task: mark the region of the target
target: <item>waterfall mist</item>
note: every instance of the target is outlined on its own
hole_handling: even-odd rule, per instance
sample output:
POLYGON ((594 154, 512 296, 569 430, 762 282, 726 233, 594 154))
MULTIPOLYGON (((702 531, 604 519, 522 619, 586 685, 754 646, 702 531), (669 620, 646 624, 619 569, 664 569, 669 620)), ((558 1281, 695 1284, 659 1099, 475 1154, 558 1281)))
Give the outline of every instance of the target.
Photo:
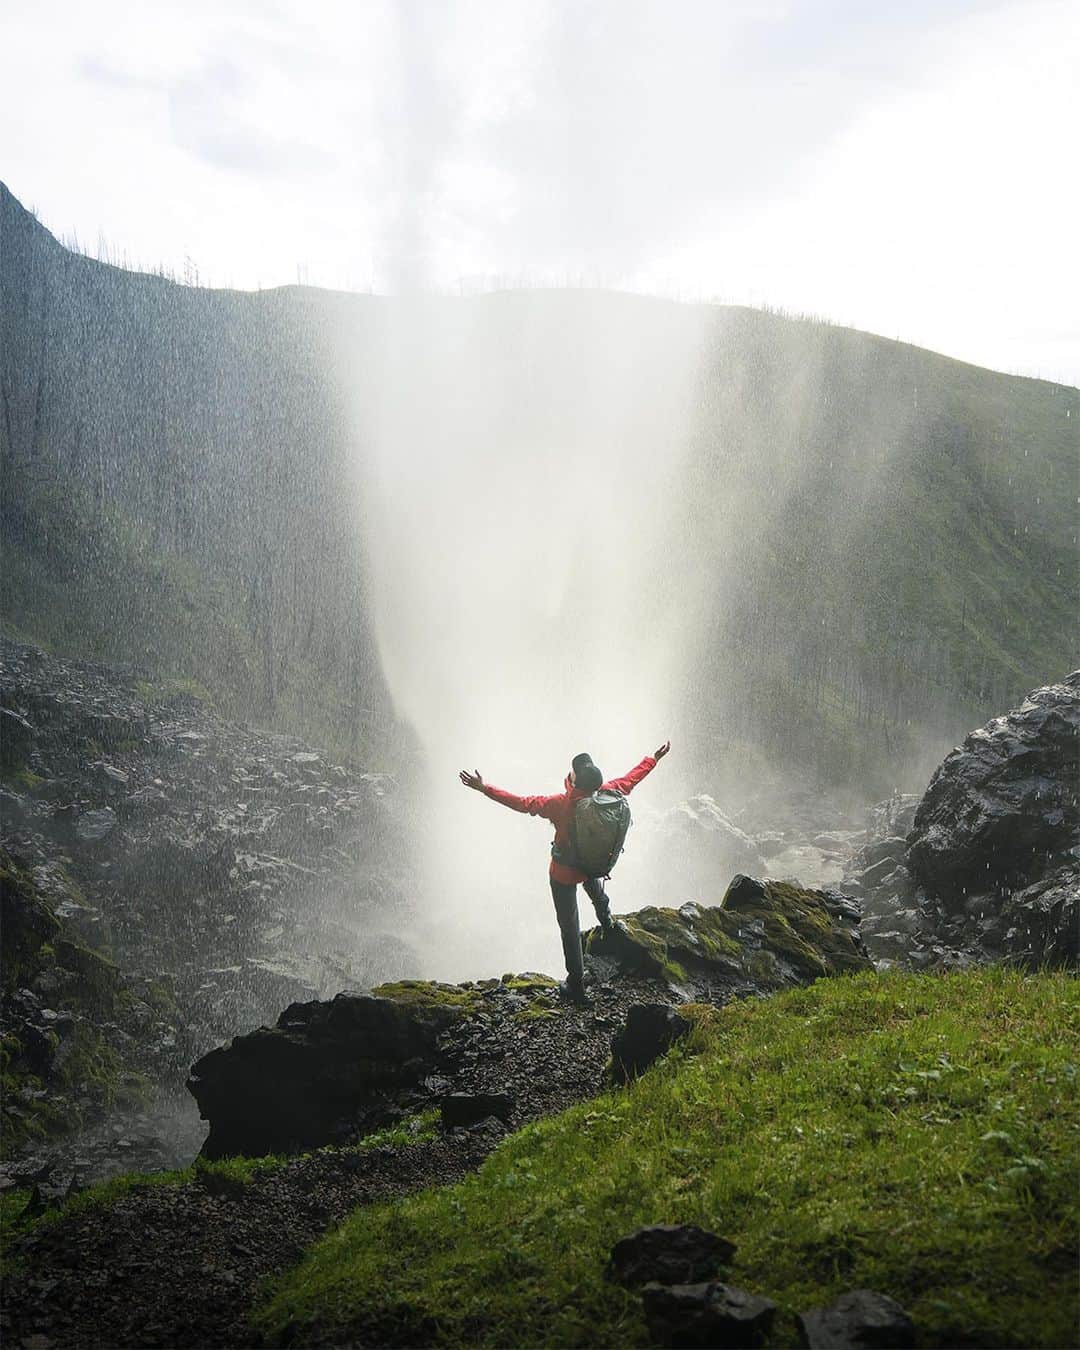
MULTIPOLYGON (((425 855, 424 931, 411 935, 433 976, 458 978, 532 967, 558 971, 561 957, 546 876, 551 826, 507 810, 460 786, 457 770, 479 768, 486 781, 522 794, 559 792, 573 754, 587 749, 610 777, 623 772, 671 735, 677 751, 633 798, 639 820, 678 799, 678 685, 699 582, 672 549, 685 493, 679 484, 691 423, 704 327, 700 311, 664 302, 579 292, 528 292, 459 300, 414 297, 380 304, 374 331, 354 354, 354 409, 376 632, 398 713, 416 729, 426 763, 416 838, 425 855)), ((617 911, 659 899, 653 882, 635 863, 634 834, 611 889, 617 911)))

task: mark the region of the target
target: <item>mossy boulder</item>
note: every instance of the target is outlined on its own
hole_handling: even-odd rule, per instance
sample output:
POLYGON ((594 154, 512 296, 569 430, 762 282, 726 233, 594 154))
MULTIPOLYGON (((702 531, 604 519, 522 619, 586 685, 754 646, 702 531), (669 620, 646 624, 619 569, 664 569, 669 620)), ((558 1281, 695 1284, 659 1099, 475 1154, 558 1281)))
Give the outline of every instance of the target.
POLYGON ((651 906, 621 918, 612 931, 592 930, 585 939, 589 957, 622 970, 658 977, 684 994, 763 991, 806 982, 825 975, 871 968, 855 927, 827 893, 784 882, 762 881, 737 875, 718 907, 687 903, 678 909, 651 906))
POLYGON ((436 1064, 439 1036, 476 1009, 482 996, 466 988, 413 981, 379 987, 381 995, 342 993, 332 1000, 292 1004, 281 1014, 274 1028, 259 1028, 204 1056, 193 1067, 187 1084, 211 1128, 202 1152, 206 1158, 291 1152, 334 1142, 389 1122, 400 1113, 401 1104, 436 1064))

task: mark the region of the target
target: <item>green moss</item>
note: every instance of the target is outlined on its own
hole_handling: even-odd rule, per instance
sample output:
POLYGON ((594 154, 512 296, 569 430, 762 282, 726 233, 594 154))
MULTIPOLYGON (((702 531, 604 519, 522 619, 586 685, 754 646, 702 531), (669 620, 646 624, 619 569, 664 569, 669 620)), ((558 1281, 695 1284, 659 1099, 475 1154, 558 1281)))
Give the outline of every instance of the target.
POLYGON ((62 1091, 87 1095, 95 1105, 110 1108, 116 1107, 135 1108, 146 1105, 150 1095, 150 1084, 144 1076, 129 1071, 118 1053, 108 1044, 99 1030, 84 1020, 76 1025, 63 1043, 65 1052, 53 1075, 54 1084, 62 1091))
POLYGON ((755 894, 744 889, 736 895, 730 888, 721 903, 721 911, 734 932, 747 921, 758 921, 764 930, 764 940, 768 947, 788 961, 800 975, 809 978, 868 969, 869 962, 845 929, 834 922, 823 900, 817 892, 788 883, 769 880, 762 883, 765 895, 755 894))
MULTIPOLYGON (((365 1136, 346 1151, 353 1152, 363 1152, 373 1148, 402 1147, 430 1142, 436 1137, 436 1125, 440 1118, 439 1109, 433 1109, 412 1116, 394 1125, 389 1126, 365 1136)), ((326 1154, 338 1151, 332 1148, 320 1150, 326 1154)))
MULTIPOLYGON (((72 1126, 71 1113, 61 1109, 47 1097, 44 1085, 40 1077, 27 1071, 13 1068, 0 1074, 0 1112, 3 1124, 0 1130, 0 1159, 16 1156, 29 1144, 63 1132, 72 1126)), ((17 1059, 18 1050, 12 1058, 17 1059)))
POLYGON ((376 986, 371 992, 376 996, 419 1007, 437 1006, 458 1011, 465 1017, 479 1010, 483 1005, 482 995, 476 990, 432 981, 404 980, 376 986))
POLYGON ((20 769, 9 770, 2 775, 2 780, 17 791, 33 793, 48 780, 25 767, 20 769))
POLYGON ((297 1266, 269 1283, 255 1326, 272 1344, 438 1344, 444 1346, 648 1346, 639 1296, 604 1279, 612 1242, 643 1223, 692 1221, 736 1243, 731 1282, 777 1300, 780 1310, 771 1345, 796 1346, 795 1314, 862 1286, 896 1297, 916 1321, 922 1346, 1071 1345, 1078 1311, 1074 1271, 1080 1189, 1075 1051, 1079 1021, 1076 984, 1067 977, 991 969, 948 976, 862 975, 822 981, 769 998, 731 1004, 702 1019, 687 1050, 672 1054, 626 1089, 608 1093, 510 1136, 475 1175, 455 1186, 356 1211, 297 1266))
POLYGON ((558 988, 558 982, 555 978, 539 973, 527 973, 522 975, 508 974, 503 975, 501 982, 503 986, 514 991, 528 994, 558 988))
POLYGON ((512 1021, 516 1023, 525 1023, 550 1019, 560 1015, 561 1010, 547 995, 540 995, 531 1002, 528 1007, 520 1009, 512 1015, 512 1021))

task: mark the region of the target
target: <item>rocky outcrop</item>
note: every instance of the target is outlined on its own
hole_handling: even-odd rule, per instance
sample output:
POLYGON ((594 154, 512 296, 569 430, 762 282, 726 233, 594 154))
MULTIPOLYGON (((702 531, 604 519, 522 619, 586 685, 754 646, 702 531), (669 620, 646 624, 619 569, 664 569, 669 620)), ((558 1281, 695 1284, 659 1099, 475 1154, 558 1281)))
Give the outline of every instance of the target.
POLYGON ((859 897, 863 908, 862 934, 868 951, 879 964, 899 963, 921 968, 1000 960, 1064 967, 1075 966, 1080 956, 1080 679, 1080 673, 1034 692, 1016 709, 973 732, 942 762, 921 799, 893 798, 871 810, 867 843, 853 856, 844 887, 859 897))
POLYGON ((178 1011, 165 990, 148 979, 127 979, 110 960, 70 937, 28 868, 0 848, 0 928, 3 934, 3 961, 0 985, 0 1048, 4 1078, 2 1129, 7 1157, 47 1135, 91 1124, 108 1108, 119 1105, 137 1108, 147 1103, 151 1081, 177 1072, 192 1048, 183 1039, 178 1011))
POLYGON ((707 907, 692 902, 675 909, 651 907, 620 918, 612 930, 593 929, 586 939, 587 954, 600 969, 616 972, 643 972, 663 979, 683 996, 722 998, 807 982, 821 976, 871 967, 859 941, 858 906, 838 892, 813 890, 788 883, 736 875, 718 907, 707 907))
MULTIPOLYGON (((693 996, 721 1002, 870 966, 860 950, 848 900, 783 884, 738 877, 719 908, 648 909, 625 917, 611 934, 595 931, 587 937, 586 973, 595 997, 586 1009, 561 1004, 550 976, 510 976, 453 986, 408 981, 376 987, 372 994, 343 994, 329 1002, 294 1003, 273 1026, 242 1036, 196 1062, 188 1085, 212 1128, 203 1152, 211 1157, 295 1150, 362 1134, 422 1109, 439 1107, 447 1128, 470 1128, 490 1117, 513 1125, 599 1091, 609 1077, 605 1071, 616 1015, 648 1022, 648 1060, 668 1047, 686 1021, 669 1006, 693 996)), ((623 1074, 644 1071, 640 1039, 624 1030, 615 1037, 616 1072, 621 1057, 623 1074)))
POLYGON ((765 1344, 777 1310, 776 1302, 717 1281, 707 1283, 676 1285, 648 1284, 643 1291, 643 1306, 652 1344, 663 1347, 699 1347, 703 1350, 744 1350, 765 1344))
POLYGON ((193 1057, 228 1037, 271 1020, 285 1004, 417 973, 417 960, 396 934, 410 912, 412 887, 401 807, 392 778, 347 768, 294 738, 254 730, 218 717, 206 703, 176 685, 155 685, 133 669, 62 659, 0 637, 0 705, 5 759, 0 767, 0 844, 17 862, 18 882, 5 883, 1 1030, 8 1062, 5 1099, 25 1119, 18 1129, 13 1115, 5 1132, 9 1146, 38 1129, 50 1138, 91 1118, 90 1102, 108 1095, 58 1069, 75 1047, 104 1044, 113 1101, 133 1096, 112 1091, 127 1070, 180 1091, 193 1057), (133 995, 116 1009, 87 1001, 111 973, 133 995))
POLYGON ((211 1051, 193 1066, 188 1085, 211 1129, 202 1153, 210 1159, 239 1154, 257 1155, 293 1151, 333 1141, 392 1119, 402 1090, 415 1088, 436 1063, 438 1038, 450 1025, 464 1017, 474 1001, 453 986, 416 986, 398 998, 342 993, 329 1002, 294 1003, 281 1014, 276 1025, 235 1038, 230 1046, 211 1051))
POLYGON ((168 981, 206 1044, 271 1018, 287 1002, 417 972, 415 959, 396 935, 411 906, 405 830, 392 778, 345 768, 295 738, 257 731, 220 718, 203 702, 178 687, 151 683, 131 669, 50 657, 37 649, 0 639, 0 705, 17 714, 31 730, 19 766, 6 774, 0 840, 26 861, 46 896, 55 888, 59 916, 81 942, 107 951, 122 967, 168 981))
POLYGON ((1080 847, 1080 674, 1079 670, 1060 683, 1036 690, 1017 708, 975 730, 940 764, 919 804, 908 840, 908 864, 915 880, 950 908, 960 908, 968 894, 986 892, 991 886, 1024 886, 1037 880, 1065 861, 1070 851, 1080 847))

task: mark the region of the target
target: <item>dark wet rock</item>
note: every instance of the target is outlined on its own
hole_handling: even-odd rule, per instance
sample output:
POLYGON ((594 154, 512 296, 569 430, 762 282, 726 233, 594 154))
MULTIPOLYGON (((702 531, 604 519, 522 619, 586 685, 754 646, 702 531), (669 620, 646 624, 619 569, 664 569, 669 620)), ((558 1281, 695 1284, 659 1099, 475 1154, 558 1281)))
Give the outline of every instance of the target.
MULTIPOLYGON (((112 665, 54 657, 0 637, 0 705, 34 728, 18 745, 20 773, 0 787, 0 844, 21 858, 45 906, 60 923, 59 935, 113 963, 130 986, 150 977, 156 994, 134 999, 118 1033, 101 1033, 122 1058, 153 1081, 180 1087, 194 1057, 235 1034, 273 1020, 284 1005, 418 973, 418 959, 406 939, 416 891, 395 784, 389 776, 346 769, 292 737, 259 731, 227 721, 195 698, 152 687, 153 676, 112 665)), ((19 1040, 21 1073, 32 1057, 41 1058, 46 1027, 13 1007, 0 1013, 0 1034, 19 1040)), ((53 960, 36 971, 34 985, 54 1010, 63 1011, 70 980, 83 978, 53 960)), ((86 1120, 75 1092, 49 1083, 50 1130, 86 1120)), ((100 1015, 80 1005, 79 1043, 100 1015)))
POLYGON ((14 769, 24 767, 34 746, 34 728, 28 720, 12 709, 0 704, 0 766, 4 769, 14 769))
POLYGON ((898 1303, 888 1296, 869 1290, 855 1290, 845 1294, 824 1308, 798 1314, 797 1321, 801 1344, 808 1350, 904 1350, 917 1344, 914 1324, 898 1303))
POLYGON ((1080 864, 1065 867, 1027 888, 1010 894, 1001 902, 998 913, 991 911, 984 935, 991 941, 996 941, 1008 959, 1035 966, 1074 967, 1080 962, 1080 864))
POLYGON ((276 1026, 236 1037, 229 1046, 212 1051, 193 1066, 188 1085, 211 1129, 202 1153, 210 1159, 237 1154, 253 1156, 331 1143, 360 1122, 371 1129, 398 1114, 393 1092, 419 1085, 438 1063, 437 1046, 440 1035, 468 1011, 462 1002, 407 1000, 341 993, 333 1001, 290 1005, 279 1017, 276 1026))
POLYGON ((33 976, 39 968, 39 954, 43 945, 52 941, 62 926, 38 893, 28 872, 17 865, 11 856, 0 850, 0 927, 3 937, 3 955, 2 976, 5 989, 13 990, 33 976))
POLYGON ((847 925, 850 930, 858 927, 862 923, 863 907, 858 897, 846 890, 825 886, 818 891, 828 911, 832 916, 847 925))
POLYGON ((115 812, 110 806, 81 813, 75 823, 75 835, 79 842, 97 844, 104 840, 117 826, 117 817, 115 812))
POLYGON ((863 887, 872 890, 880 888, 896 869, 898 864, 896 858, 890 855, 879 859, 874 863, 863 870, 860 876, 860 881, 863 887))
POLYGON ((876 839, 864 845, 861 851, 861 858, 865 870, 879 863, 885 859, 892 859, 896 862, 901 862, 906 858, 907 848, 907 842, 905 837, 892 835, 881 839, 876 839))
POLYGON ((612 1040, 612 1079, 617 1084, 624 1084, 641 1074, 691 1030, 692 1023, 668 1005, 656 1003, 636 1004, 630 1008, 625 1024, 612 1040))
POLYGON ((866 831, 869 842, 899 837, 905 839, 911 828, 920 799, 918 794, 896 794, 870 807, 867 812, 866 831))
POLYGON ((902 852, 896 832, 911 802, 896 797, 872 809, 871 839, 848 862, 843 887, 861 893, 864 914, 862 930, 868 952, 879 966, 904 965, 919 970, 956 968, 996 960, 1065 967, 1077 965, 1080 921, 1080 779, 1080 677, 1079 673, 1058 684, 1036 691, 1017 709, 975 731, 940 766, 912 815, 913 827, 902 852))
POLYGON ((468 1127, 492 1117, 504 1123, 511 1119, 514 1109, 514 1099, 506 1093, 451 1093, 444 1097, 440 1103, 441 1120, 445 1128, 468 1127))
POLYGON ((638 1229, 618 1241, 612 1249, 607 1268, 609 1278, 630 1287, 655 1281, 664 1284, 691 1284, 714 1277, 721 1266, 729 1264, 737 1248, 730 1241, 694 1225, 653 1225, 638 1229))
POLYGON ((722 1283, 714 1282, 666 1286, 658 1283, 647 1285, 643 1291, 643 1307, 652 1342, 662 1347, 701 1347, 713 1350, 725 1350, 729 1347, 755 1347, 765 1343, 777 1309, 775 1302, 722 1283))
POLYGON ((908 863, 916 879, 948 906, 958 907, 968 891, 984 890, 994 883, 1029 885, 1053 869, 1070 849, 1080 845, 1080 671, 1061 682, 1033 691, 1020 706, 971 733, 938 767, 918 807, 908 841, 908 863))

